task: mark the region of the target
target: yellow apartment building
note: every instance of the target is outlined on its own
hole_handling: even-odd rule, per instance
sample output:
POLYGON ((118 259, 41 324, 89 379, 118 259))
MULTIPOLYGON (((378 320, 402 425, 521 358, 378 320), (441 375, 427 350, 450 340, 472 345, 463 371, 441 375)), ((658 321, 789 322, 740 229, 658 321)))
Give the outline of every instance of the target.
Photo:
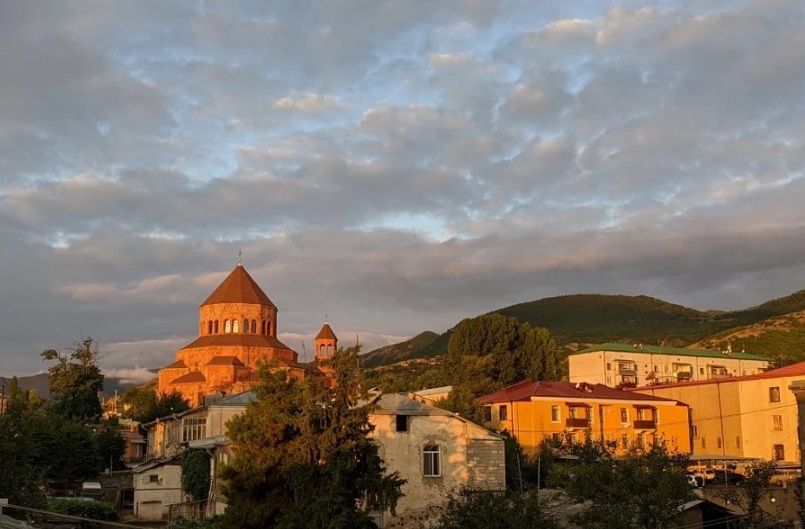
POLYGON ((638 344, 634 345, 611 343, 605 343, 569 354, 569 382, 597 383, 619 388, 631 388, 659 383, 663 384, 694 380, 711 380, 757 374, 769 368, 769 360, 756 355, 728 350, 722 352, 681 348, 665 347, 638 344))
POLYGON ((684 401, 690 407, 693 455, 720 458, 735 456, 779 461, 783 464, 800 463, 797 402, 794 393, 789 388, 792 383, 805 377, 805 362, 753 375, 723 379, 694 381, 684 383, 648 386, 631 390, 640 394, 684 401))
POLYGON ((589 435, 598 440, 616 440, 620 453, 626 447, 644 448, 660 439, 664 439, 672 452, 690 453, 690 436, 688 406, 678 400, 615 389, 602 384, 559 382, 525 381, 480 398, 486 412, 486 426, 511 432, 527 452, 533 455, 546 437, 558 438, 563 434, 580 441, 589 435))

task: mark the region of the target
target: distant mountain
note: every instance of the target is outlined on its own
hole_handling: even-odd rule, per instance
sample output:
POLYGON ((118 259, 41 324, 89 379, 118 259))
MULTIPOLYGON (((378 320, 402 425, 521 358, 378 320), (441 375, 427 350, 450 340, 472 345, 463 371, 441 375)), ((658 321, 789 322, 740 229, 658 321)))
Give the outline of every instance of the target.
POLYGON ((440 338, 439 334, 429 331, 425 331, 410 339, 399 343, 379 348, 372 351, 361 356, 361 365, 366 368, 392 364, 411 358, 422 358, 436 355, 431 355, 427 354, 427 350, 434 342, 440 338))
MULTIPOLYGON (((549 329, 560 344, 571 347, 575 345, 614 342, 660 344, 671 346, 686 346, 713 337, 715 341, 707 342, 715 344, 722 333, 743 328, 772 318, 805 311, 805 289, 790 295, 769 301, 757 306, 735 311, 701 311, 647 296, 581 294, 552 297, 505 307, 492 312, 514 317, 521 321, 549 329)), ((368 353, 362 358, 371 360, 362 364, 366 367, 386 365, 404 360, 435 357, 446 353, 451 330, 435 337, 429 331, 402 343, 391 345, 368 353)), ((772 355, 793 355, 794 344, 784 345, 788 340, 794 340, 798 331, 794 330, 784 338, 780 337, 775 341, 770 333, 764 340, 754 340, 751 353, 772 355), (767 345, 770 349, 760 350, 767 345)))
MULTIPOLYGON (((21 389, 26 390, 35 390, 36 394, 41 397, 47 397, 50 392, 49 380, 47 372, 34 375, 17 377, 21 389)), ((138 384, 115 377, 106 376, 104 380, 104 397, 108 398, 114 396, 116 390, 121 395, 125 390, 138 385, 138 384)), ((10 377, 0 377, 0 387, 5 387, 5 394, 8 394, 12 378, 10 377)))

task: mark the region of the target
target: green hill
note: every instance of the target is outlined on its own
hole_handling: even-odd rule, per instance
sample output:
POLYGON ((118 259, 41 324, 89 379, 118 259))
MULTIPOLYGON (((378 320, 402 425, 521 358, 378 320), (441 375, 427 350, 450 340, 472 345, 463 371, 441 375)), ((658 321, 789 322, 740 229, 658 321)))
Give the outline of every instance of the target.
MULTIPOLYGON (((720 337, 772 318, 783 316, 805 310, 805 289, 790 295, 772 300, 750 308, 733 311, 701 311, 646 296, 581 294, 552 297, 514 305, 493 311, 534 325, 548 328, 560 344, 566 345, 614 342, 657 344, 682 347, 698 342, 701 347, 710 336, 712 348, 718 348, 720 337)), ((364 367, 386 365, 403 360, 437 357, 446 353, 450 335, 449 330, 441 335, 425 332, 407 341, 373 351, 364 356, 364 367)), ((743 340, 745 351, 763 355, 797 358, 799 343, 805 343, 805 328, 800 331, 798 325, 794 324, 786 332, 767 330, 757 336, 747 336, 743 340)))
POLYGON ((439 354, 429 354, 428 351, 435 341, 441 338, 439 334, 429 331, 425 331, 406 341, 376 349, 361 356, 361 365, 365 368, 370 368, 379 366, 392 364, 412 358, 424 358, 432 356, 437 356, 439 354))

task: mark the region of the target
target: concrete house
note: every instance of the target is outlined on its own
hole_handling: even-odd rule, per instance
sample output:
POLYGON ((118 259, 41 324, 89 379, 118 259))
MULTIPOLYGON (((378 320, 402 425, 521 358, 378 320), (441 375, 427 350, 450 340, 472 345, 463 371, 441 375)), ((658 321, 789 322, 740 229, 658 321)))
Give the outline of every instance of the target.
POLYGON ((448 494, 467 486, 478 490, 499 491, 505 490, 505 458, 503 438, 451 412, 430 406, 399 394, 387 394, 378 398, 369 419, 375 428, 372 436, 380 447, 380 453, 389 472, 398 472, 407 481, 402 490, 405 495, 396 508, 397 517, 383 512, 379 520, 381 528, 419 527, 420 522, 433 517, 434 509, 444 504, 448 494))
POLYGON ((618 388, 631 388, 653 384, 663 384, 687 381, 713 380, 757 374, 769 368, 769 359, 750 354, 728 350, 723 352, 637 344, 633 345, 610 343, 605 343, 569 354, 569 381, 605 385, 618 388))

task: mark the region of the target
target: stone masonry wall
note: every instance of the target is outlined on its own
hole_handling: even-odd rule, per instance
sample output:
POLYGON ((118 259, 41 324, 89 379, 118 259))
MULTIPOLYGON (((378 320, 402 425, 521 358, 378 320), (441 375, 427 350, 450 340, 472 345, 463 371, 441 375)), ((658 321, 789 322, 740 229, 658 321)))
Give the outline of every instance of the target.
POLYGON ((470 439, 467 450, 468 457, 469 485, 480 490, 505 490, 505 451, 503 439, 470 439))

